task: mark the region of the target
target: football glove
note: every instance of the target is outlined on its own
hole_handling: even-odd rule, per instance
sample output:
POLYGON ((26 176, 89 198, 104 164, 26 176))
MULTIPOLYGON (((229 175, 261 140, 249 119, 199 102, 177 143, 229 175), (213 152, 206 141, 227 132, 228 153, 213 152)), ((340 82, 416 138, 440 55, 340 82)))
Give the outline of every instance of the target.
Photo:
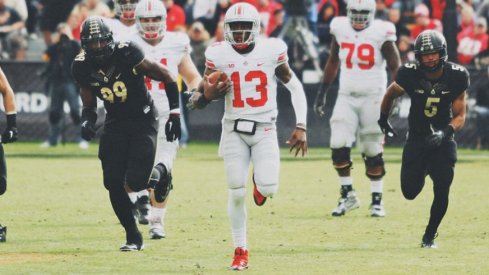
POLYGON ((436 147, 440 146, 445 138, 451 136, 454 132, 454 128, 450 125, 443 130, 432 129, 434 128, 431 125, 432 132, 433 133, 425 138, 425 143, 430 147, 436 147))
POLYGON ((168 142, 172 142, 178 139, 180 139, 181 135, 180 114, 174 113, 170 113, 168 121, 166 123, 165 128, 165 132, 166 138, 168 142))
POLYGON ((327 91, 329 87, 329 84, 327 84, 321 83, 315 99, 314 105, 313 109, 316 114, 321 117, 325 114, 327 91))
POLYGON ((380 115, 380 119, 378 120, 378 124, 380 127, 385 136, 389 137, 393 137, 397 136, 397 133, 396 133, 391 125, 388 120, 388 114, 381 113, 380 115))
POLYGON ((89 141, 95 137, 96 133, 96 131, 94 123, 88 120, 86 120, 82 123, 81 128, 81 136, 84 140, 89 141))
POLYGON ((18 137, 18 131, 16 125, 16 114, 8 114, 7 117, 7 126, 5 130, 1 136, 1 142, 4 143, 11 143, 16 141, 18 137))

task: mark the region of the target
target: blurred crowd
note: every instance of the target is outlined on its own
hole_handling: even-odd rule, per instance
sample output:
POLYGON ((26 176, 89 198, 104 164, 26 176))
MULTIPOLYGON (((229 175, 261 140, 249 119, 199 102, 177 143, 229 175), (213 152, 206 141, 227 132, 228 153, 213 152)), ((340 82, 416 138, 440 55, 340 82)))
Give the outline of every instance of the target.
MULTIPOLYGON (((288 0, 162 0, 168 10, 168 19, 167 26, 169 31, 182 31, 187 32, 192 42, 196 64, 202 64, 203 52, 209 43, 223 40, 223 18, 227 9, 235 2, 248 2, 256 6, 262 18, 262 35, 275 37, 280 36, 286 22, 292 16, 297 16, 288 6, 288 2, 307 2, 307 21, 312 32, 317 35, 319 50, 327 52, 331 38, 329 32, 329 25, 333 17, 346 14, 346 0, 310 0, 306 1, 288 0)), ((0 0, 0 39, 2 48, 0 58, 5 59, 25 60, 30 41, 37 39, 44 39, 46 48, 56 40, 55 30, 60 23, 65 22, 71 27, 74 40, 79 38, 79 26, 88 15, 98 15, 110 17, 115 16, 113 0, 0 0)), ((412 41, 424 29, 435 29, 443 31, 442 23, 447 0, 377 0, 377 10, 376 17, 393 22, 397 27, 398 45, 403 62, 413 59, 412 41)), ((457 29, 457 61, 464 65, 471 64, 478 55, 487 50, 488 38, 489 0, 456 0, 457 29)))

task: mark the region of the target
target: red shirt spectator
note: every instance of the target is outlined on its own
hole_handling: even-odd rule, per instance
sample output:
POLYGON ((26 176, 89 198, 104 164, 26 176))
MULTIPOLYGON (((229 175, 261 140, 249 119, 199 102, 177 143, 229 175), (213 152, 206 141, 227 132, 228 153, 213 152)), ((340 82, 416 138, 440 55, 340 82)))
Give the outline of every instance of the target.
POLYGON ((458 56, 458 60, 460 64, 467 64, 471 63, 474 57, 488 48, 489 35, 486 33, 487 29, 487 23, 485 18, 479 18, 475 26, 471 32, 460 32, 457 36, 458 45, 457 50, 458 56))
POLYGON ((178 5, 175 5, 173 0, 163 0, 163 4, 164 3, 167 10, 167 30, 170 31, 185 31, 185 23, 186 17, 184 9, 178 5))
POLYGON ((283 8, 281 4, 276 2, 272 0, 258 0, 257 3, 257 7, 256 5, 258 11, 267 36, 269 36, 272 31, 276 28, 277 23, 273 15, 276 10, 280 10, 283 8))
POLYGON ((416 21, 411 30, 411 39, 414 41, 416 38, 422 31, 430 29, 436 30, 442 32, 442 25, 440 21, 436 19, 433 19, 429 18, 429 10, 426 5, 422 4, 420 4, 416 6, 415 11, 415 15, 416 21))

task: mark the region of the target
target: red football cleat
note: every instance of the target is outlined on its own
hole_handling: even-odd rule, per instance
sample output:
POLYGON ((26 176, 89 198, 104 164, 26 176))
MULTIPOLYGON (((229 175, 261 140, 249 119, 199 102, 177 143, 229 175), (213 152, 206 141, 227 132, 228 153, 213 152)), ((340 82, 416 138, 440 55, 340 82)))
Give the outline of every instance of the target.
POLYGON ((265 204, 267 197, 263 196, 258 190, 255 182, 253 177, 254 190, 253 188, 253 195, 254 201, 256 205, 261 206, 265 204))
POLYGON ((232 270, 240 271, 244 270, 248 268, 248 250, 245 250, 247 249, 241 247, 237 247, 235 250, 234 258, 232 263, 229 269, 232 270))

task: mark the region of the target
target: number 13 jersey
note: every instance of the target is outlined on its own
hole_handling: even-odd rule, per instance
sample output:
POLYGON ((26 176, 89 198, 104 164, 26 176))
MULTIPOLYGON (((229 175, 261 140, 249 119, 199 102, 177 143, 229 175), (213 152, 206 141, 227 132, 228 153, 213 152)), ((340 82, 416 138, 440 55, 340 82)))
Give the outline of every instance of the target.
POLYGON ((276 100, 277 92, 277 81, 275 75, 275 70, 278 66, 287 62, 288 60, 286 44, 281 40, 274 38, 260 38, 256 40, 254 49, 250 53, 244 54, 238 54, 228 42, 217 42, 208 47, 205 53, 206 59, 206 65, 208 69, 223 71, 229 78, 233 82, 230 91, 226 94, 225 101, 225 108, 224 119, 230 120, 243 119, 253 120, 259 122, 275 122, 278 113, 276 100))
POLYGON ((339 83, 340 92, 353 92, 363 94, 368 94, 384 92, 387 85, 386 63, 381 51, 382 45, 387 41, 396 42, 396 33, 395 26, 390 22, 379 20, 374 20, 369 27, 361 31, 357 31, 353 29, 347 17, 337 17, 332 20, 330 29, 331 34, 335 36, 339 49, 339 58, 341 62, 339 83))

